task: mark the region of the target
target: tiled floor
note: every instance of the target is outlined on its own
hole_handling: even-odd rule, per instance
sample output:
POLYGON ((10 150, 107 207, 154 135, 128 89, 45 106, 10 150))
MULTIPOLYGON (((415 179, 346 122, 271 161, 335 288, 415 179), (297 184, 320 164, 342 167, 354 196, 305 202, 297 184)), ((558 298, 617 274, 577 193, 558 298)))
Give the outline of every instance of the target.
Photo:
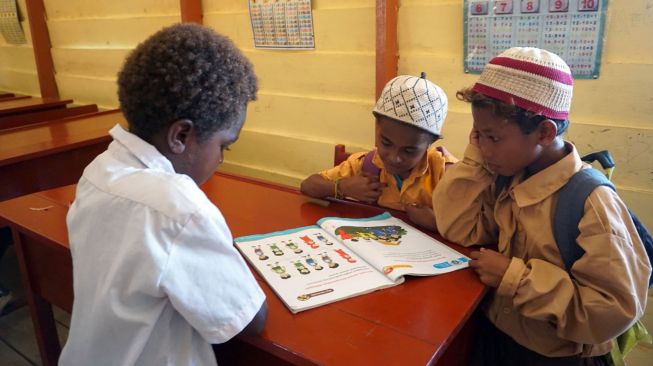
MULTIPOLYGON (((41 365, 39 354, 34 335, 33 328, 27 306, 23 306, 5 316, 0 317, 0 366, 28 366, 41 365)), ((8 251, 0 264, 0 277, 5 281, 5 285, 11 288, 16 294, 21 295, 21 291, 17 274, 17 268, 13 252, 8 251)), ((653 366, 653 345, 640 345, 627 356, 627 366, 653 366)), ((63 345, 67 336, 70 319, 70 315, 56 308, 54 311, 61 343, 63 345)), ((649 294, 648 308, 643 320, 647 328, 653 332, 653 290, 649 294)))

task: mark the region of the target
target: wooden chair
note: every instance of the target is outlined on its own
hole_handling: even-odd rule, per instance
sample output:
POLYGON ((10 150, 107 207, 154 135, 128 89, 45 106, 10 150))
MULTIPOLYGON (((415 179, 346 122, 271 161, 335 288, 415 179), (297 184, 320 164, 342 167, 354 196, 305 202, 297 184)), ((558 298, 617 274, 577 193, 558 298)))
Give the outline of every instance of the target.
POLYGON ((348 158, 351 154, 352 153, 346 152, 345 144, 337 144, 334 149, 334 166, 337 166, 348 158))

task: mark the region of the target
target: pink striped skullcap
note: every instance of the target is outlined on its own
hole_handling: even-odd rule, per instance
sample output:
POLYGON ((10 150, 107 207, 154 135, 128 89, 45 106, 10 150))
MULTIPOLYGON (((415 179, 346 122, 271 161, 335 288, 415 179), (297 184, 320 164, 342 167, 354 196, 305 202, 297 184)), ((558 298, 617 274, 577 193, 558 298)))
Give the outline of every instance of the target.
POLYGON ((573 79, 569 66, 557 55, 548 51, 536 48, 526 47, 513 47, 496 56, 486 65, 472 90, 508 104, 513 104, 534 113, 555 119, 567 119, 570 109, 573 90, 573 79))

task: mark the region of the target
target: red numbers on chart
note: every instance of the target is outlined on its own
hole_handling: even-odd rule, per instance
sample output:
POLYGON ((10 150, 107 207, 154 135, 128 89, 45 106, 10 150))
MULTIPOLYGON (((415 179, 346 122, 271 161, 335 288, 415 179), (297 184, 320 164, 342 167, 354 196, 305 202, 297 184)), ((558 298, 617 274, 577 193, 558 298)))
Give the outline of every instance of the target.
POLYGON ((578 10, 581 11, 596 11, 598 10, 599 0, 579 0, 578 6, 578 10))
POLYGON ((522 0, 521 3, 521 13, 538 13, 539 11, 540 1, 538 0, 522 0))

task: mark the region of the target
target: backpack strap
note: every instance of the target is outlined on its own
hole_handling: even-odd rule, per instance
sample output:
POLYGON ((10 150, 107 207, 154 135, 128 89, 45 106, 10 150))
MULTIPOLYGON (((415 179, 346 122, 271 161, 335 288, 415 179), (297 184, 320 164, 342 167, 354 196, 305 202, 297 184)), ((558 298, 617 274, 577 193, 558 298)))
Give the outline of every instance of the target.
POLYGON ((599 186, 607 186, 616 191, 614 185, 608 180, 604 174, 593 168, 583 169, 573 175, 563 188, 560 191, 553 218, 553 227, 554 237, 564 263, 566 270, 571 274, 571 268, 575 261, 579 259, 584 253, 584 250, 577 244, 576 240, 580 232, 578 226, 581 219, 584 213, 584 205, 586 200, 590 193, 599 186))
POLYGON ((378 176, 380 175, 380 170, 382 170, 373 163, 373 159, 376 154, 376 149, 373 149, 366 154, 363 161, 362 167, 362 171, 370 175, 379 177, 378 176))

